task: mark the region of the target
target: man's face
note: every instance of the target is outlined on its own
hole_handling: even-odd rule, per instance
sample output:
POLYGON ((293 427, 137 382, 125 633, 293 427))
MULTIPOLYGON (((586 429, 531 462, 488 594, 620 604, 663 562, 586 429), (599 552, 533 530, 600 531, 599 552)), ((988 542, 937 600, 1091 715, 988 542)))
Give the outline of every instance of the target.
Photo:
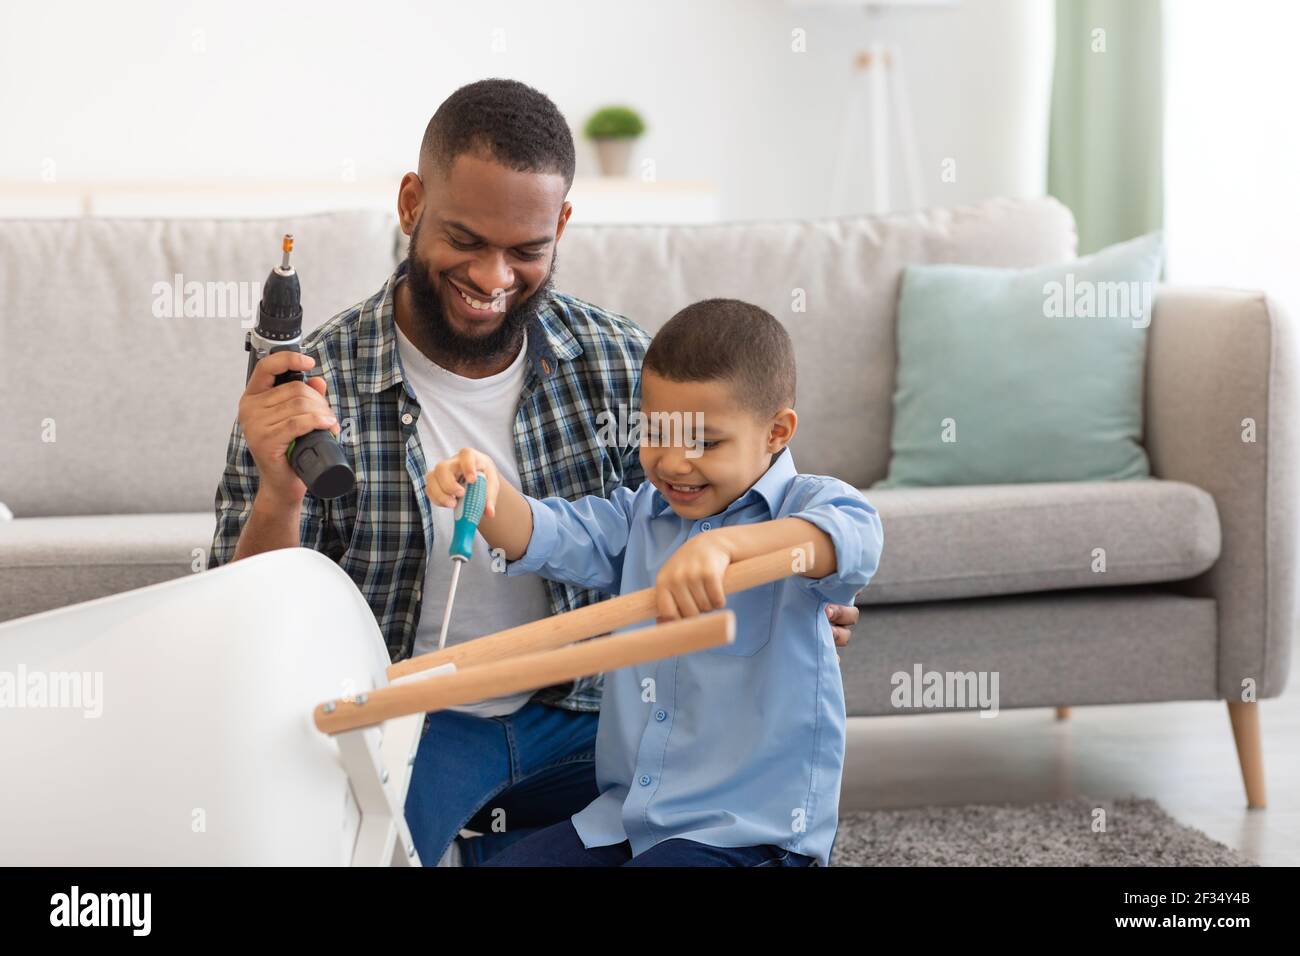
POLYGON ((564 178, 556 174, 517 171, 471 154, 463 154, 445 171, 434 170, 406 180, 398 204, 409 204, 414 223, 408 253, 408 281, 414 326, 439 353, 452 361, 486 362, 517 350, 521 330, 547 296, 557 243, 570 213, 564 178))

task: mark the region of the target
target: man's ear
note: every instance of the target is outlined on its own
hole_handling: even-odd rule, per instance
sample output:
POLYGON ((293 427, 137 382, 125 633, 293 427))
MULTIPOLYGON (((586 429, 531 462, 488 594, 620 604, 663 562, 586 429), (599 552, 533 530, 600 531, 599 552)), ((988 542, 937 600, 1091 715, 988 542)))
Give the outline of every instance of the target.
POLYGON ((568 221, 572 213, 572 204, 566 200, 563 204, 558 220, 555 238, 557 243, 562 236, 568 221))
POLYGON ((413 230, 424 202, 424 185, 419 175, 414 172, 407 172, 403 177, 400 184, 397 205, 397 209, 402 230, 408 237, 413 230))
POLYGON ((786 408, 779 410, 770 421, 767 445, 768 454, 776 454, 785 448, 793 438, 797 428, 797 415, 793 408, 786 408))

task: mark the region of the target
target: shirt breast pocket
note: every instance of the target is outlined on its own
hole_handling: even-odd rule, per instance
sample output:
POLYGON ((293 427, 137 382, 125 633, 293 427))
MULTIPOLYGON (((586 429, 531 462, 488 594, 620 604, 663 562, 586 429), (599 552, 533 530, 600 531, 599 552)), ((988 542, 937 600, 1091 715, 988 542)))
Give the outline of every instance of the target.
POLYGON ((734 611, 736 619, 735 641, 731 644, 708 649, 708 653, 730 656, 749 657, 761 650, 769 643, 774 626, 774 619, 778 581, 733 594, 728 594, 726 609, 734 611))

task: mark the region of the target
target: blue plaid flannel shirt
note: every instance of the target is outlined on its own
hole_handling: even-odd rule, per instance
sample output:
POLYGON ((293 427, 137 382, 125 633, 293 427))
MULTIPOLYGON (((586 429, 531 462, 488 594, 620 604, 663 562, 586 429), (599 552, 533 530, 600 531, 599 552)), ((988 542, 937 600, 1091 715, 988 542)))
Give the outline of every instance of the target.
MULTIPOLYGON (((300 526, 300 545, 325 553, 349 574, 372 608, 394 662, 410 656, 419 619, 427 555, 434 552, 431 513, 424 486, 426 463, 417 433, 418 404, 403 382, 394 333, 394 290, 407 265, 403 261, 377 294, 326 322, 304 338, 302 349, 315 359, 357 476, 357 488, 343 497, 328 501, 305 495, 300 526)), ((650 336, 627 319, 566 295, 554 292, 529 329, 526 377, 515 418, 515 451, 523 491, 534 498, 557 496, 572 500, 591 494, 607 497, 620 485, 635 489, 644 480, 637 446, 608 422, 637 421, 641 362, 650 336)), ((229 440, 226 466, 216 494, 216 528, 208 568, 230 562, 257 491, 259 474, 237 420, 229 440)), ((601 679, 598 675, 538 691, 534 699, 572 710, 599 710, 601 679)), ((546 585, 553 615, 586 605, 607 595, 547 581, 546 585)))

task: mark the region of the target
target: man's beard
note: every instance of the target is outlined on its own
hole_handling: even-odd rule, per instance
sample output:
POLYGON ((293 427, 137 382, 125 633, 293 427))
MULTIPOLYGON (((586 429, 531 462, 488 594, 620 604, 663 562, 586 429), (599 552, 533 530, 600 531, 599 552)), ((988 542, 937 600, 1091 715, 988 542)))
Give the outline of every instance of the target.
POLYGON ((545 279, 533 294, 509 308, 496 329, 483 336, 464 336, 449 323, 437 288, 433 283, 429 266, 415 251, 421 222, 417 221, 409 240, 406 275, 413 325, 423 343, 432 348, 437 357, 452 366, 482 366, 498 359, 517 354, 524 330, 545 305, 551 292, 555 263, 554 257, 545 279))

